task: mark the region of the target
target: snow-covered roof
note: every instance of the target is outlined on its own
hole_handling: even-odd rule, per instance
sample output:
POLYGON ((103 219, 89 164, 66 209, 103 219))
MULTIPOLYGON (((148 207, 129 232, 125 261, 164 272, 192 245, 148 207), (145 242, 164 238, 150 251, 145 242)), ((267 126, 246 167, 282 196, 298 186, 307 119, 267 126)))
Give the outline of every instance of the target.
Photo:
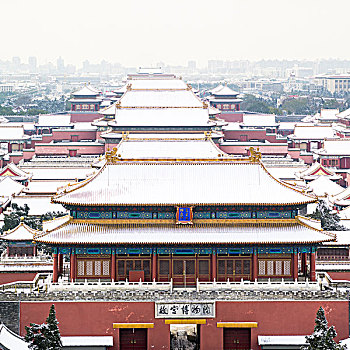
POLYGON ((350 119, 350 108, 346 109, 346 110, 339 113, 337 115, 339 119, 350 119))
POLYGON ((317 196, 324 197, 330 195, 334 195, 338 194, 344 190, 344 188, 325 176, 321 176, 316 179, 308 183, 308 188, 317 196))
POLYGON ((252 126, 252 127, 256 126, 260 126, 273 127, 279 125, 275 120, 275 115, 273 114, 244 114, 243 117, 243 121, 240 125, 247 126, 252 126))
POLYGON ((203 108, 203 102, 190 90, 131 90, 126 93, 119 101, 121 108, 134 107, 174 107, 178 108, 180 107, 203 108))
POLYGON ((222 112, 218 109, 211 106, 209 106, 209 115, 216 115, 221 113, 222 112))
POLYGON ((60 217, 54 218, 51 220, 49 220, 43 221, 42 226, 43 224, 43 231, 49 231, 53 230, 62 225, 66 223, 70 220, 70 218, 69 214, 60 217))
POLYGON ((236 96, 240 93, 233 90, 226 85, 220 85, 218 86, 210 91, 210 92, 212 95, 223 96, 236 96))
POLYGON ((258 345, 262 346, 271 345, 279 346, 295 345, 299 346, 306 345, 306 336, 302 335, 298 335, 278 336, 260 336, 259 334, 258 339, 258 345))
POLYGON ((58 227, 56 230, 36 236, 35 240, 40 242, 62 244, 66 243, 91 244, 95 243, 102 244, 194 244, 200 243, 207 244, 219 243, 240 244, 254 243, 265 244, 276 244, 280 243, 287 244, 293 243, 306 244, 335 240, 335 235, 308 227, 297 222, 283 225, 275 224, 263 225, 265 226, 246 224, 227 224, 223 225, 217 224, 183 225, 167 224, 149 225, 136 224, 132 225, 114 224, 94 224, 69 222, 65 225, 58 227))
POLYGON ((296 127, 297 122, 279 122, 279 130, 294 130, 295 125, 296 127))
POLYGON ((20 183, 14 180, 10 177, 6 176, 7 177, 0 177, 0 194, 1 196, 10 197, 17 194, 21 193, 24 188, 24 186, 20 183))
POLYGON ((129 138, 120 142, 118 146, 117 154, 122 159, 172 159, 211 159, 219 157, 224 157, 228 158, 229 156, 218 148, 212 141, 203 137, 196 138, 192 135, 192 139, 186 138, 182 139, 165 137, 158 134, 156 137, 146 139, 144 138, 129 138))
POLYGON ((63 336, 61 337, 62 345, 65 347, 98 347, 108 347, 113 346, 113 336, 63 336))
POLYGON ((100 92, 96 89, 94 88, 90 85, 85 85, 85 86, 78 90, 72 93, 73 96, 95 96, 99 95, 100 92))
POLYGON ((57 191, 57 189, 66 186, 68 183, 68 181, 30 181, 28 185, 24 190, 23 192, 28 193, 48 193, 55 194, 57 191))
POLYGON ((55 114, 51 114, 47 115, 39 115, 38 123, 36 125, 40 127, 64 127, 73 126, 73 124, 71 124, 71 118, 70 114, 61 114, 53 115, 55 114))
POLYGON ((313 198, 282 184, 271 176, 261 164, 241 161, 223 162, 218 157, 218 161, 209 163, 195 162, 184 162, 180 163, 168 162, 159 163, 127 162, 118 162, 114 165, 107 164, 99 170, 98 174, 73 191, 54 198, 56 203, 83 203, 87 205, 104 204, 150 204, 201 203, 278 204, 292 204, 314 202, 313 198), (213 187, 213 179, 220 179, 213 187))
POLYGON ((291 167, 285 166, 278 167, 274 166, 267 166, 268 171, 276 178, 277 178, 281 180, 294 180, 298 178, 297 173, 305 170, 305 167, 297 168, 290 166, 291 167))
POLYGON ((80 130, 78 131, 85 130, 90 130, 92 131, 97 129, 97 127, 90 122, 75 122, 74 125, 74 130, 80 130))
POLYGON ((333 180, 337 180, 341 179, 341 176, 336 174, 335 172, 330 169, 325 167, 321 164, 317 162, 315 162, 308 168, 298 173, 297 174, 298 178, 308 180, 315 179, 319 177, 320 176, 325 176, 333 180))
POLYGON ((345 201, 349 201, 349 206, 350 204, 350 187, 349 185, 346 189, 342 188, 342 191, 333 196, 332 196, 331 200, 332 202, 345 201))
POLYGON ((116 103, 113 103, 113 104, 105 108, 101 109, 98 113, 104 115, 112 116, 112 115, 114 116, 116 112, 116 103))
POLYGON ((0 238, 7 241, 32 241, 35 234, 37 234, 41 232, 31 228, 23 222, 20 222, 20 224, 14 228, 6 232, 2 235, 1 234, 0 238))
POLYGON ((300 125, 300 124, 295 126, 293 134, 288 136, 290 138, 298 139, 313 140, 322 140, 326 138, 332 138, 335 136, 335 132, 331 126, 313 125, 300 125))
POLYGON ((0 170, 0 177, 11 177, 17 180, 25 180, 31 177, 31 174, 27 173, 29 172, 26 172, 13 163, 8 163, 4 168, 0 170))
POLYGON ((198 108, 170 108, 162 109, 164 108, 138 109, 116 109, 116 115, 115 122, 110 122, 109 125, 124 126, 208 126, 209 114, 208 109, 198 108))
POLYGON ((321 120, 332 120, 336 121, 338 119, 337 115, 339 114, 339 109, 321 109, 320 113, 319 114, 316 119, 321 120))
POLYGON ((59 167, 55 167, 53 166, 48 168, 44 167, 25 167, 24 170, 33 174, 32 180, 47 180, 68 181, 72 180, 75 181, 76 179, 80 180, 84 179, 94 171, 90 168, 84 167, 78 168, 80 167, 65 167, 63 166, 59 167))
MULTIPOLYGON (((131 84, 131 88, 134 89, 140 89, 159 90, 157 89, 166 90, 180 89, 182 90, 187 88, 187 84, 182 80, 181 79, 168 77, 169 78, 163 79, 154 79, 156 78, 150 79, 146 79, 128 80, 127 85, 131 84)), ((126 90, 126 85, 125 88, 126 90)))
POLYGON ((350 155, 350 138, 342 138, 340 139, 328 139, 324 140, 323 146, 324 147, 318 150, 315 150, 315 153, 317 153, 321 155, 350 155))
POLYGON ((63 206, 59 204, 51 203, 51 196, 18 196, 13 198, 12 203, 15 203, 23 207, 26 203, 29 208, 29 215, 39 216, 44 214, 48 212, 68 212, 63 206))
POLYGON ((349 206, 345 208, 344 209, 339 211, 338 215, 341 219, 350 220, 350 204, 349 202, 349 206))
POLYGON ((6 348, 6 349, 13 350, 29 350, 29 346, 28 345, 23 338, 15 333, 9 329, 3 324, 1 324, 0 327, 0 344, 6 348))
POLYGON ((30 138, 30 136, 24 134, 24 127, 22 126, 12 126, 10 122, 6 124, 0 124, 0 141, 15 140, 25 140, 30 138))

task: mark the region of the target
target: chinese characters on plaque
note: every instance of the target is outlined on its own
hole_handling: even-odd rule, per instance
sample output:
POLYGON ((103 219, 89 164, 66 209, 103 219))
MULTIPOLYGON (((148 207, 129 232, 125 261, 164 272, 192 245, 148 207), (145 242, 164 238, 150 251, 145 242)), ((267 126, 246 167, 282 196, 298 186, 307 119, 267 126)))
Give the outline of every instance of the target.
POLYGON ((211 318, 215 317, 215 306, 214 302, 200 302, 196 303, 155 303, 155 318, 196 318, 200 317, 211 318))
POLYGON ((190 224, 192 223, 192 207, 178 207, 177 210, 177 223, 190 224))

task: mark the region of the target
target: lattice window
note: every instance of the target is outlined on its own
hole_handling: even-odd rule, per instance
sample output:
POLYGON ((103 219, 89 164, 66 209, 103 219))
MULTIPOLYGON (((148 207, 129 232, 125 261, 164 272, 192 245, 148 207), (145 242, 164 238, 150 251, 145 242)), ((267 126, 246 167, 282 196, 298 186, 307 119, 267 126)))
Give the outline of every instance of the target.
POLYGON ((86 275, 88 276, 92 276, 93 274, 93 261, 86 261, 86 275))
POLYGON ((238 275, 242 274, 242 260, 236 260, 235 263, 235 274, 239 274, 238 275))
POLYGON ((280 261, 277 261, 275 262, 276 266, 276 275, 282 275, 282 263, 284 262, 280 261))
POLYGON ((95 274, 96 276, 100 276, 101 274, 101 262, 102 261, 99 260, 95 261, 95 274))
POLYGON ((77 275, 80 276, 84 276, 84 261, 79 261, 78 259, 77 264, 77 275))
POLYGON ((159 274, 162 275, 169 275, 170 270, 169 267, 169 261, 167 260, 160 260, 159 263, 159 274))
POLYGON ((248 275, 250 274, 250 261, 248 260, 244 260, 243 263, 243 274, 248 275))
POLYGON ((207 260, 200 260, 199 263, 199 274, 201 275, 205 275, 209 274, 209 261, 207 260))
POLYGON ((174 260, 173 265, 173 273, 176 275, 182 275, 183 273, 183 261, 181 260, 174 260))
POLYGON ((232 273, 233 275, 233 260, 227 260, 226 263, 226 273, 231 275, 232 273))
POLYGON ((284 263, 284 275, 291 275, 291 265, 289 260, 285 260, 284 263))
POLYGON ((195 274, 195 261, 193 260, 188 260, 190 261, 186 261, 186 274, 193 275, 195 274))
POLYGON ((218 273, 221 274, 225 274, 225 261, 223 260, 218 260, 218 273))
POLYGON ((274 273, 274 261, 270 260, 268 261, 267 262, 267 275, 273 275, 274 273))
POLYGON ((118 275, 124 275, 125 273, 125 261, 123 260, 118 260, 118 275))
POLYGON ((149 275, 150 273, 150 262, 148 260, 144 260, 143 263, 143 267, 144 273, 145 275, 149 275))
POLYGON ((135 260, 135 264, 134 269, 137 270, 141 270, 142 269, 141 266, 141 260, 135 260))
POLYGON ((265 267, 265 261, 259 261, 259 275, 264 275, 266 274, 265 267))
POLYGON ((110 261, 106 260, 105 259, 102 263, 102 266, 103 276, 109 276, 110 274, 110 261))
POLYGON ((129 275, 129 271, 132 270, 133 270, 133 261, 131 260, 127 260, 126 263, 126 274, 129 275))

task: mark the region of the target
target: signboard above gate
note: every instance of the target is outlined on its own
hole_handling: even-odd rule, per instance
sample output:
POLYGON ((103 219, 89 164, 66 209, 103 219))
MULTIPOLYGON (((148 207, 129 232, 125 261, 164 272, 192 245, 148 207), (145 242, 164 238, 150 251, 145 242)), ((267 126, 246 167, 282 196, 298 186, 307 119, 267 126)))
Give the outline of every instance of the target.
POLYGON ((215 302, 209 302, 195 302, 183 303, 155 302, 155 318, 215 318, 215 302))

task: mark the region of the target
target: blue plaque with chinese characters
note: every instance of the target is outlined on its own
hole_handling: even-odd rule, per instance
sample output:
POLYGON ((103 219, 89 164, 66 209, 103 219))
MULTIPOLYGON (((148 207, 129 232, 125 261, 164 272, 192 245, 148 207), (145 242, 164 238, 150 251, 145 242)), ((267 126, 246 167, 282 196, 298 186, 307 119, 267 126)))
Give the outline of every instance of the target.
POLYGON ((177 210, 177 223, 190 224, 192 223, 192 207, 178 207, 177 210))

